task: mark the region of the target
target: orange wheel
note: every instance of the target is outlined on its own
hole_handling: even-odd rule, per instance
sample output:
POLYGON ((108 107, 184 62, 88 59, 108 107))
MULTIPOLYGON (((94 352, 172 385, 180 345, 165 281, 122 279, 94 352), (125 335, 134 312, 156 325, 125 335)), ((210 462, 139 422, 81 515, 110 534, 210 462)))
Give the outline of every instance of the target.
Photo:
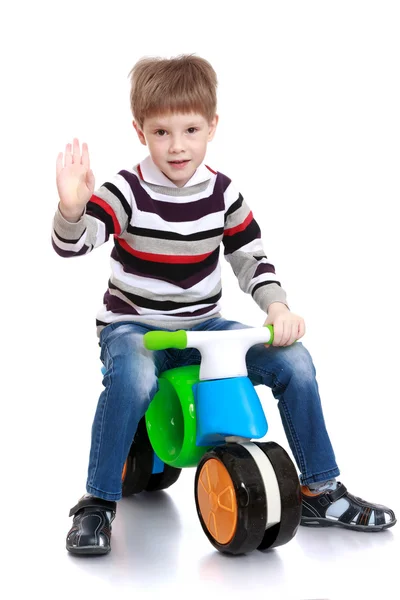
POLYGON ((203 465, 200 471, 197 482, 197 495, 199 508, 203 521, 212 537, 220 544, 226 544, 230 542, 234 536, 237 527, 238 513, 236 496, 233 482, 227 469, 221 461, 214 458, 210 458, 203 465))
POLYGON ((266 494, 262 476, 252 453, 244 445, 227 443, 213 448, 204 455, 197 466, 194 485, 196 508, 202 529, 213 546, 219 551, 230 554, 242 554, 256 549, 263 540, 267 515, 266 510, 266 494))

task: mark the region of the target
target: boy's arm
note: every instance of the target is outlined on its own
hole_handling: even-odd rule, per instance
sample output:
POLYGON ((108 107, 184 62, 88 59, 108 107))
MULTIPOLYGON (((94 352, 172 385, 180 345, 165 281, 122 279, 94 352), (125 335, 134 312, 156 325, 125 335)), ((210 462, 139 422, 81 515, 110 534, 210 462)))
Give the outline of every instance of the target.
POLYGON ((53 222, 52 242, 54 250, 61 256, 66 257, 79 256, 90 252, 97 247, 108 241, 110 235, 120 236, 125 230, 130 221, 132 212, 130 200, 130 189, 125 179, 120 175, 116 175, 112 180, 103 184, 90 198, 80 218, 75 222, 70 221, 61 211, 59 205, 55 214, 53 222))
POLYGON ((60 201, 53 222, 52 242, 55 250, 61 256, 68 257, 86 254, 96 247, 107 241, 110 235, 120 236, 126 228, 130 220, 132 212, 130 200, 132 194, 129 186, 125 179, 118 173, 111 182, 104 183, 94 194, 94 187, 95 183, 93 173, 90 168, 90 161, 88 147, 84 142, 81 152, 79 141, 76 137, 72 144, 67 144, 64 155, 60 152, 57 158, 56 170, 57 176, 56 180, 60 201))
POLYGON ((250 210, 243 198, 230 183, 225 192, 225 226, 223 242, 225 247, 225 257, 232 267, 237 277, 242 290, 251 294, 256 302, 268 315, 264 325, 269 324, 274 325, 274 346, 289 346, 305 334, 305 326, 303 318, 291 312, 287 304, 286 295, 277 278, 273 264, 267 260, 261 241, 261 231, 250 210))
POLYGON ((238 279, 240 288, 245 292, 251 294, 255 301, 262 310, 267 313, 270 305, 276 302, 282 303, 287 306, 286 293, 282 288, 279 280, 276 274, 274 265, 268 260, 262 245, 260 228, 255 220, 251 211, 241 195, 230 182, 224 194, 226 211, 225 216, 225 224, 223 242, 225 248, 224 255, 226 259, 231 265, 234 272, 238 279))

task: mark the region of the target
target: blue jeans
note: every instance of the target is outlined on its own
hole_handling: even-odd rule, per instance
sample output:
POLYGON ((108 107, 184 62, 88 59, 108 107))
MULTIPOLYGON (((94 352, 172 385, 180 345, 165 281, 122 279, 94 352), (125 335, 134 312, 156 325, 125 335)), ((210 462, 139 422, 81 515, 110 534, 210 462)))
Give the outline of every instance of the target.
MULTIPOLYGON (((145 332, 159 328, 125 321, 108 325, 100 333, 101 359, 106 369, 103 381, 104 389, 99 398, 93 424, 87 483, 87 492, 107 500, 115 501, 121 498, 121 478, 122 470, 138 425, 158 389, 158 376, 163 370, 200 363, 200 354, 197 349, 171 350, 150 352, 144 348, 142 339, 145 332)), ((278 406, 288 442, 300 472, 300 480, 302 484, 314 483, 338 476, 339 472, 324 420, 314 366, 310 355, 300 341, 289 347, 277 347, 258 344, 248 350, 246 358, 249 377, 254 385, 264 384, 271 388, 273 395, 278 401, 278 406)), ((211 318, 190 330, 204 331, 247 328, 243 324, 221 318, 211 318)))

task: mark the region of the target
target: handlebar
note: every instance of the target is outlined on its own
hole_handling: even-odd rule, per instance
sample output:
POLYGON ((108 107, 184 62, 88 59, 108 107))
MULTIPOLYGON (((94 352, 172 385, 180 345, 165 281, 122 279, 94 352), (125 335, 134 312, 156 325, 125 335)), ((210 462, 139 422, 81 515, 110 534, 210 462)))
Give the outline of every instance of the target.
MULTIPOLYGON (((183 330, 179 330, 175 332, 161 331, 153 331, 149 332, 144 335, 144 345, 149 350, 164 350, 169 348, 180 349, 186 349, 188 346, 188 339, 187 331, 183 330)), ((240 337, 246 336, 245 332, 250 332, 254 332, 254 328, 244 328, 246 329, 225 330, 221 330, 213 332, 189 332, 190 334, 191 341, 200 334, 211 333, 211 339, 219 333, 221 334, 225 334, 229 332, 231 336, 240 331, 240 337)), ((269 336, 265 330, 266 336, 265 343, 272 344, 274 337, 273 325, 266 325, 265 329, 269 330, 269 336)), ((251 333, 249 335, 249 337, 253 337, 251 333)), ((210 339, 208 334, 206 338, 210 339)), ((190 347, 198 347, 196 346, 189 346, 190 347)))

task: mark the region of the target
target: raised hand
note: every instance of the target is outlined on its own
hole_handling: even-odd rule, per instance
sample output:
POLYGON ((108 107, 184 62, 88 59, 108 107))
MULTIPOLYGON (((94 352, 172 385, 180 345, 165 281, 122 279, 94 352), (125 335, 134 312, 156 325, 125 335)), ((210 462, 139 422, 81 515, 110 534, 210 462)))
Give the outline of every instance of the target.
POLYGON ((86 205, 94 191, 95 182, 93 173, 90 168, 90 163, 87 143, 82 143, 82 154, 81 152, 78 138, 74 138, 73 145, 69 144, 66 145, 65 154, 61 152, 58 154, 56 166, 56 180, 58 192, 60 200, 59 208, 64 217, 70 221, 78 221, 82 214, 86 205))

